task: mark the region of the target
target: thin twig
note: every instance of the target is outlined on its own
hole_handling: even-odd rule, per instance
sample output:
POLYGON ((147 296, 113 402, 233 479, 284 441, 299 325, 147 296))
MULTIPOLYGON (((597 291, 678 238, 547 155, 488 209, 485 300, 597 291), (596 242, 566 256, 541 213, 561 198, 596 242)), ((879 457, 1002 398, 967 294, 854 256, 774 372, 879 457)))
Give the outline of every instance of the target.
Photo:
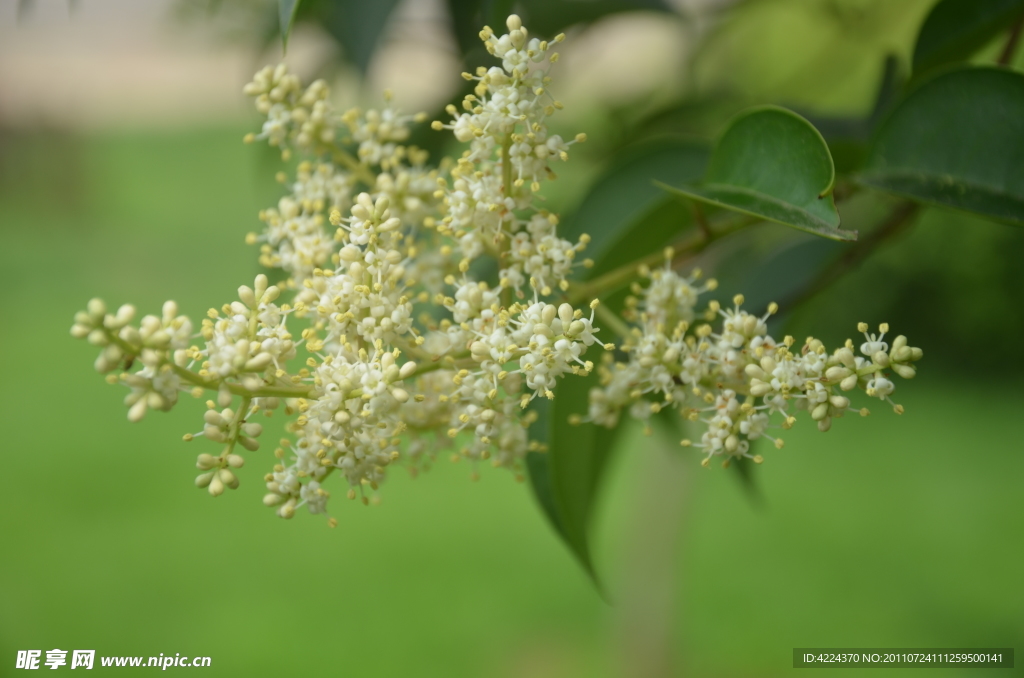
POLYGON ((1008 65, 1010 62, 1016 50, 1024 25, 1024 16, 1014 24, 1006 43, 997 61, 998 65, 1008 65))
POLYGON ((892 211, 884 223, 857 241, 844 251, 838 260, 821 271, 815 279, 780 304, 780 308, 790 311, 808 301, 861 263, 882 244, 906 229, 912 222, 914 217, 920 210, 920 204, 908 201, 900 204, 892 211))
MULTIPOLYGON (((616 291, 639 276, 638 269, 642 266, 654 266, 664 261, 664 250, 658 250, 646 256, 630 262, 605 274, 586 282, 572 284, 566 297, 570 303, 576 303, 616 291)), ((676 252, 672 263, 673 267, 704 249, 713 242, 731 233, 760 221, 758 218, 745 216, 719 225, 709 224, 707 234, 699 229, 674 242, 671 246, 676 252)))

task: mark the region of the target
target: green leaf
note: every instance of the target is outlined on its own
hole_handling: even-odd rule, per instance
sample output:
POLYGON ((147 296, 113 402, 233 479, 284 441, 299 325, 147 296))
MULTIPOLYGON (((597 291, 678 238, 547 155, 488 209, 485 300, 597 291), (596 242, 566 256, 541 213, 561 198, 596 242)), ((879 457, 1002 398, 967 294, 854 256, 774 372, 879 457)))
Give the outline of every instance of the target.
POLYGON ((452 21, 455 36, 462 54, 466 55, 471 52, 483 49, 479 34, 482 28, 487 25, 500 34, 504 32, 506 18, 513 12, 514 0, 448 0, 447 4, 452 21))
POLYGON ((527 467, 530 483, 545 515, 598 587, 600 583, 590 553, 588 530, 600 482, 609 460, 616 432, 585 423, 575 426, 569 424, 569 415, 586 413, 590 388, 597 385, 597 376, 593 374, 587 377, 568 375, 560 381, 553 400, 535 400, 532 408, 539 416, 530 429, 530 439, 546 445, 545 452, 532 451, 527 454, 527 467))
POLYGON ((679 188, 663 186, 667 190, 698 201, 780 223, 834 240, 854 240, 857 233, 839 229, 840 219, 831 194, 835 177, 834 165, 827 144, 817 130, 802 117, 786 109, 771 106, 756 108, 743 113, 730 123, 715 147, 702 183, 679 188))
POLYGON ((996 67, 977 67, 950 72, 927 82, 909 94, 882 125, 873 143, 860 180, 864 184, 916 200, 981 214, 999 220, 1024 226, 1024 75, 996 67))
POLYGON ((361 74, 365 75, 381 35, 394 8, 398 4, 398 0, 335 0, 331 3, 323 26, 342 46, 346 56, 357 68, 361 74))
POLYGON ((1024 15, 1024 0, 941 0, 933 8, 923 23, 916 41, 913 57, 913 69, 915 76, 967 58, 999 33, 1007 28, 1024 15))
POLYGON ((278 0, 278 9, 280 25, 280 32, 282 44, 282 49, 286 51, 289 36, 294 23, 300 0, 278 0))
POLYGON ((711 150, 705 144, 681 138, 669 137, 650 141, 622 151, 611 158, 608 171, 596 181, 577 209, 560 230, 565 237, 574 242, 584 232, 592 238, 584 254, 596 262, 593 268, 586 270, 588 278, 595 277, 643 256, 662 247, 692 222, 691 211, 687 205, 665 193, 654 182, 677 184, 696 180, 703 174, 711 150))

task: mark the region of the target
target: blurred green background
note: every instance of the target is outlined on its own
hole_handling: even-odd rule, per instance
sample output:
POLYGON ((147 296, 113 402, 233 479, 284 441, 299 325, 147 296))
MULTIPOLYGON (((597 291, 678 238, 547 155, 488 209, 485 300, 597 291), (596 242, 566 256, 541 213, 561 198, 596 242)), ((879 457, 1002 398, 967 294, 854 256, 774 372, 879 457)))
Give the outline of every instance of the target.
MULTIPOLYGON (((239 490, 215 500, 192 487, 194 450, 180 435, 196 428, 201 404, 185 398, 175 412, 128 425, 118 388, 106 386, 91 367, 95 349, 68 336, 72 316, 92 295, 152 311, 170 296, 195 318, 259 272, 243 234, 257 227, 256 213, 280 195, 267 155, 239 143, 255 118, 231 113, 169 125, 140 122, 78 126, 8 115, 0 132, 0 349, 5 357, 0 403, 5 479, 0 496, 0 675, 11 674, 17 649, 95 649, 99 655, 211 655, 209 675, 526 676, 774 676, 790 674, 793 646, 1021 647, 1024 639, 1024 460, 1020 429, 1024 231, 949 212, 927 209, 913 228, 789 318, 787 331, 842 340, 859 320, 887 321, 927 352, 918 379, 899 385, 902 418, 879 406, 871 417, 842 419, 824 436, 802 421, 757 472, 760 500, 753 502, 730 471, 703 469, 669 439, 633 431, 621 441, 595 527, 597 563, 606 577, 611 605, 600 598, 538 511, 528 488, 495 471, 473 484, 468 466, 442 463, 415 480, 399 469, 386 484, 380 507, 340 504, 336 531, 308 515, 284 522, 260 505, 260 477, 271 464, 269 451, 250 455, 239 490)), ((906 59, 929 2, 792 2, 764 0, 689 12, 678 28, 690 46, 680 57, 684 101, 696 102, 678 122, 693 134, 712 135, 725 122, 720 112, 754 101, 786 103, 826 117, 868 112, 886 53, 906 59), (708 23, 695 40, 693 16, 708 23)), ((550 199, 570 212, 622 142, 643 132, 649 115, 668 109, 645 92, 590 106, 567 122, 592 137, 550 199)), ((574 35, 617 36, 614 16, 574 35)), ((729 266, 754 268, 744 249, 729 266)))

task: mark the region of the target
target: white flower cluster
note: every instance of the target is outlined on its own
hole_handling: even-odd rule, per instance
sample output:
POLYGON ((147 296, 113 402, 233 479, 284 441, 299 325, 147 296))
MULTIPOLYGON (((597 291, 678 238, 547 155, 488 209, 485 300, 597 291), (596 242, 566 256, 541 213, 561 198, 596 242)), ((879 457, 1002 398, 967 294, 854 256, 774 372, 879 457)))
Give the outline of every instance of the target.
POLYGON ((809 336, 798 351, 792 350, 795 343, 791 336, 778 343, 767 333, 766 321, 778 308, 773 303, 763 317, 742 310, 743 296, 738 294, 731 309, 723 309, 713 300, 695 324, 699 294, 715 288, 714 280, 698 287, 699 274, 682 277, 666 264, 664 268, 645 272, 649 285, 633 287, 638 296, 630 298, 631 319, 638 321, 623 348, 629 358, 626 362, 607 364, 600 368, 602 387, 591 389, 588 420, 607 427, 617 426, 621 411, 628 406, 631 416, 643 420, 666 408, 676 409, 684 418, 707 425, 698 443, 683 439, 682 444, 702 449, 706 466, 713 456, 723 456, 726 466, 733 457, 749 457, 760 463, 762 456, 750 454, 750 442, 765 437, 781 449, 783 440, 768 434, 772 428, 789 429, 796 421, 793 411, 807 410, 821 432, 830 430, 833 419, 842 417, 852 406, 845 393, 857 389, 891 404, 898 414, 904 410, 889 398, 895 388, 886 371, 891 370, 905 379, 915 376, 913 363, 923 356, 921 349, 908 346, 905 336, 897 336, 891 347, 884 340, 889 326, 883 324, 878 335, 869 335, 863 322, 859 327, 866 339, 857 356, 852 340, 829 355, 821 341, 809 336), (721 329, 716 333, 709 322, 721 316, 721 329), (774 415, 779 425, 770 423, 774 415))
MULTIPOLYGON (((403 115, 390 104, 390 95, 385 93, 389 105, 382 110, 351 109, 339 115, 329 102, 329 87, 320 80, 303 89, 299 78, 282 66, 263 68, 245 88, 245 92, 255 97, 257 110, 268 117, 260 135, 248 134, 245 141, 265 140, 273 146, 282 147, 285 159, 291 156, 291 147, 314 154, 318 160, 299 163, 291 195, 281 198, 276 207, 262 211, 259 218, 267 224, 263 234, 251 233, 246 240, 251 244, 262 243, 260 263, 269 268, 282 268, 289 276, 289 285, 298 287, 311 277, 315 269, 329 267, 338 242, 327 230, 327 215, 334 210, 345 212, 351 207, 354 194, 362 187, 374 198, 388 196, 394 214, 406 228, 418 227, 435 213, 438 200, 438 170, 426 167, 427 154, 418 148, 402 145, 410 136, 410 123, 424 120, 423 115, 403 115)), ((288 184, 285 173, 279 173, 278 179, 288 184)))
MULTIPOLYGON (((598 341, 596 299, 587 312, 567 300, 589 299, 590 287, 570 291, 568 277, 588 239, 572 244, 557 234, 558 217, 535 206, 536 192, 572 144, 549 132, 545 121, 561 106, 548 92, 554 44, 531 38, 514 15, 500 38, 486 27, 480 37, 502 65, 465 75, 477 86, 448 124, 433 123, 469 145, 459 161, 429 168, 425 152, 405 145, 413 117, 391 108, 336 114, 321 80, 306 87, 283 67, 263 69, 245 89, 267 119, 257 139, 308 155, 291 178, 278 174, 290 193, 259 215, 266 228, 247 240, 261 245, 259 262, 286 275, 276 286, 263 274, 196 326, 171 303, 134 326, 135 309, 127 305, 110 314, 99 299, 75 316, 72 334, 101 348, 94 367, 127 388, 128 419, 138 422, 150 409, 170 410, 184 391, 198 398, 211 391, 200 431, 183 436, 186 441, 204 438, 220 447, 220 454, 199 453, 197 485, 215 496, 239 486, 246 452, 258 452, 262 426, 253 419, 279 411, 289 418, 266 483, 264 503, 288 519, 301 508, 320 515, 329 512, 330 476, 337 477, 348 498, 370 503, 392 464, 404 460, 414 472, 429 465, 443 447, 475 467, 484 460, 519 474, 526 452, 541 446, 528 438, 531 400, 554 397, 559 379, 592 373, 587 353, 598 341), (473 259, 487 256, 497 264, 491 281, 474 277, 473 259)), ((602 387, 591 392, 589 420, 613 427, 626 407, 640 419, 668 406, 708 426, 698 445, 710 457, 750 456, 749 441, 768 436, 772 415, 791 427, 793 410, 805 409, 824 431, 851 406, 843 392, 859 389, 891 403, 890 371, 909 379, 922 352, 898 336, 889 347, 884 334, 867 335, 858 357, 851 342, 830 355, 812 338, 794 353, 792 338, 774 342, 762 317, 712 302, 698 314, 698 297, 715 286, 666 268, 643 271, 650 284, 636 287, 625 316, 638 324, 622 347, 629 360, 615 364, 611 352, 602 354, 602 387), (717 334, 708 323, 718 315, 724 319, 717 334)), ((614 328, 623 325, 613 314, 603 316, 614 328)))
POLYGON ((111 315, 97 299, 76 317, 73 333, 103 348, 96 368, 129 387, 129 418, 136 422, 150 409, 170 410, 183 390, 199 397, 211 390, 201 430, 184 439, 205 438, 221 447, 221 454, 199 454, 197 485, 215 496, 239 486, 245 451, 257 452, 262 428, 254 416, 282 410, 289 419, 266 485, 264 503, 288 519, 301 507, 318 514, 328 512, 329 475, 340 476, 348 498, 370 502, 392 463, 406 457, 413 469, 425 466, 441 447, 456 445, 454 456, 519 471, 530 443, 526 430, 533 414, 525 408, 535 397, 553 398, 558 378, 589 373, 594 366, 584 355, 597 340, 593 313, 547 299, 553 283, 564 283, 580 245, 572 245, 556 236, 556 216, 532 209, 533 193, 551 158, 564 159, 567 145, 542 125, 556 104, 545 104, 547 77, 529 66, 555 60, 546 42, 529 41, 515 16, 508 35, 495 39, 485 30, 486 45, 503 58, 505 69, 481 75, 481 104, 494 110, 472 121, 493 131, 492 143, 474 141, 452 181, 492 180, 467 174, 470 164, 498 182, 494 187, 506 213, 472 209, 458 221, 465 233, 489 234, 496 245, 465 255, 469 242, 446 226, 458 202, 439 169, 427 167, 425 152, 404 145, 416 116, 404 116, 392 108, 335 114, 323 81, 306 87, 282 66, 261 70, 245 89, 267 119, 260 134, 248 138, 312 156, 298 164, 293 180, 278 174, 290 193, 260 215, 266 230, 247 239, 261 245, 260 263, 288 275, 278 286, 260 274, 252 287, 239 287, 239 299, 209 312, 198 329, 169 301, 161 318, 145 317, 138 329, 130 325, 135 310, 128 306, 111 315), (485 253, 498 258, 504 271, 492 284, 470 278, 468 260, 485 253), (524 276, 533 277, 532 302, 512 299, 524 276), (511 170, 516 180, 502 185, 501 177, 511 170), (285 292, 290 303, 276 303, 285 292))
POLYGON ((534 207, 534 196, 543 180, 555 177, 548 164, 568 159, 568 146, 586 139, 582 133, 569 142, 548 131, 546 120, 563 106, 550 96, 548 68, 559 59, 551 49, 565 38, 561 34, 549 42, 530 37, 515 14, 507 20, 508 33, 498 37, 487 27, 479 34, 490 54, 502 60, 501 67, 479 68, 475 74, 463 73, 465 79, 477 82, 473 94, 466 95, 461 113, 454 105, 446 109, 453 118, 449 123, 433 122, 434 129, 452 129, 457 139, 470 145, 452 171, 444 193, 446 212, 437 226, 440 233, 456 238, 465 261, 473 260, 486 252, 497 253, 501 260, 501 285, 519 290, 528 282, 547 297, 557 287, 565 291, 575 256, 589 241, 585 236, 575 245, 556 234, 557 216, 534 207))

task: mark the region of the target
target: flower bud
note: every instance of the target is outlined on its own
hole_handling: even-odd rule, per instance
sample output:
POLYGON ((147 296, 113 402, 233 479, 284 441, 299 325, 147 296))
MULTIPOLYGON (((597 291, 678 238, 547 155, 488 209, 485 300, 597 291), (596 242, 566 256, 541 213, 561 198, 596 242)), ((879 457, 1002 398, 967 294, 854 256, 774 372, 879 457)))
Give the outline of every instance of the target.
POLYGON ((895 364, 891 367, 899 376, 905 379, 912 379, 916 374, 916 368, 910 365, 902 364, 895 364))
POLYGON ((573 321, 574 311, 571 305, 567 303, 563 303, 558 308, 558 316, 564 327, 569 326, 573 321))
POLYGON ((227 468, 222 468, 217 473, 217 477, 228 487, 236 490, 239 485, 239 480, 231 470, 227 468))
POLYGON ((144 416, 147 410, 147 404, 146 399, 141 399, 129 408, 128 417, 129 421, 135 423, 141 420, 144 416))
POLYGON ((99 329, 96 329, 88 334, 87 339, 89 343, 95 346, 105 346, 110 342, 105 332, 99 329))
POLYGON ((264 295, 268 288, 269 281, 266 275, 261 273, 257 275, 254 281, 254 295, 257 300, 262 300, 264 295))
POLYGON ((224 492, 225 486, 222 480, 218 476, 217 474, 212 474, 210 480, 206 482, 208 485, 208 491, 211 496, 218 496, 224 492))
POLYGON ((238 443, 248 450, 254 452, 258 450, 260 445, 258 441, 244 436, 239 436, 238 443))
POLYGON ((102 319, 106 313, 107 308, 102 299, 94 298, 87 303, 87 309, 90 316, 96 321, 98 321, 102 319))
POLYGON ((829 398, 829 402, 832 406, 838 410, 843 410, 849 407, 850 403, 850 400, 844 396, 838 395, 834 395, 829 398))
POLYGON ((253 438, 259 437, 262 433, 263 429, 261 424, 255 423, 246 423, 241 425, 241 431, 246 435, 253 438))
POLYGON ((557 314, 557 310, 555 306, 550 304, 546 304, 541 313, 542 321, 545 325, 550 326, 552 322, 555 318, 557 314))
POLYGON ((208 470, 219 466, 219 460, 212 455, 205 453, 198 455, 196 464, 197 468, 204 470, 208 470))
POLYGON ((829 368, 825 372, 825 377, 830 381, 841 380, 850 375, 850 371, 848 368, 839 366, 834 366, 829 368))
POLYGON ((258 305, 256 296, 253 290, 249 286, 243 285, 238 288, 238 294, 239 298, 245 305, 251 309, 255 309, 258 305))

